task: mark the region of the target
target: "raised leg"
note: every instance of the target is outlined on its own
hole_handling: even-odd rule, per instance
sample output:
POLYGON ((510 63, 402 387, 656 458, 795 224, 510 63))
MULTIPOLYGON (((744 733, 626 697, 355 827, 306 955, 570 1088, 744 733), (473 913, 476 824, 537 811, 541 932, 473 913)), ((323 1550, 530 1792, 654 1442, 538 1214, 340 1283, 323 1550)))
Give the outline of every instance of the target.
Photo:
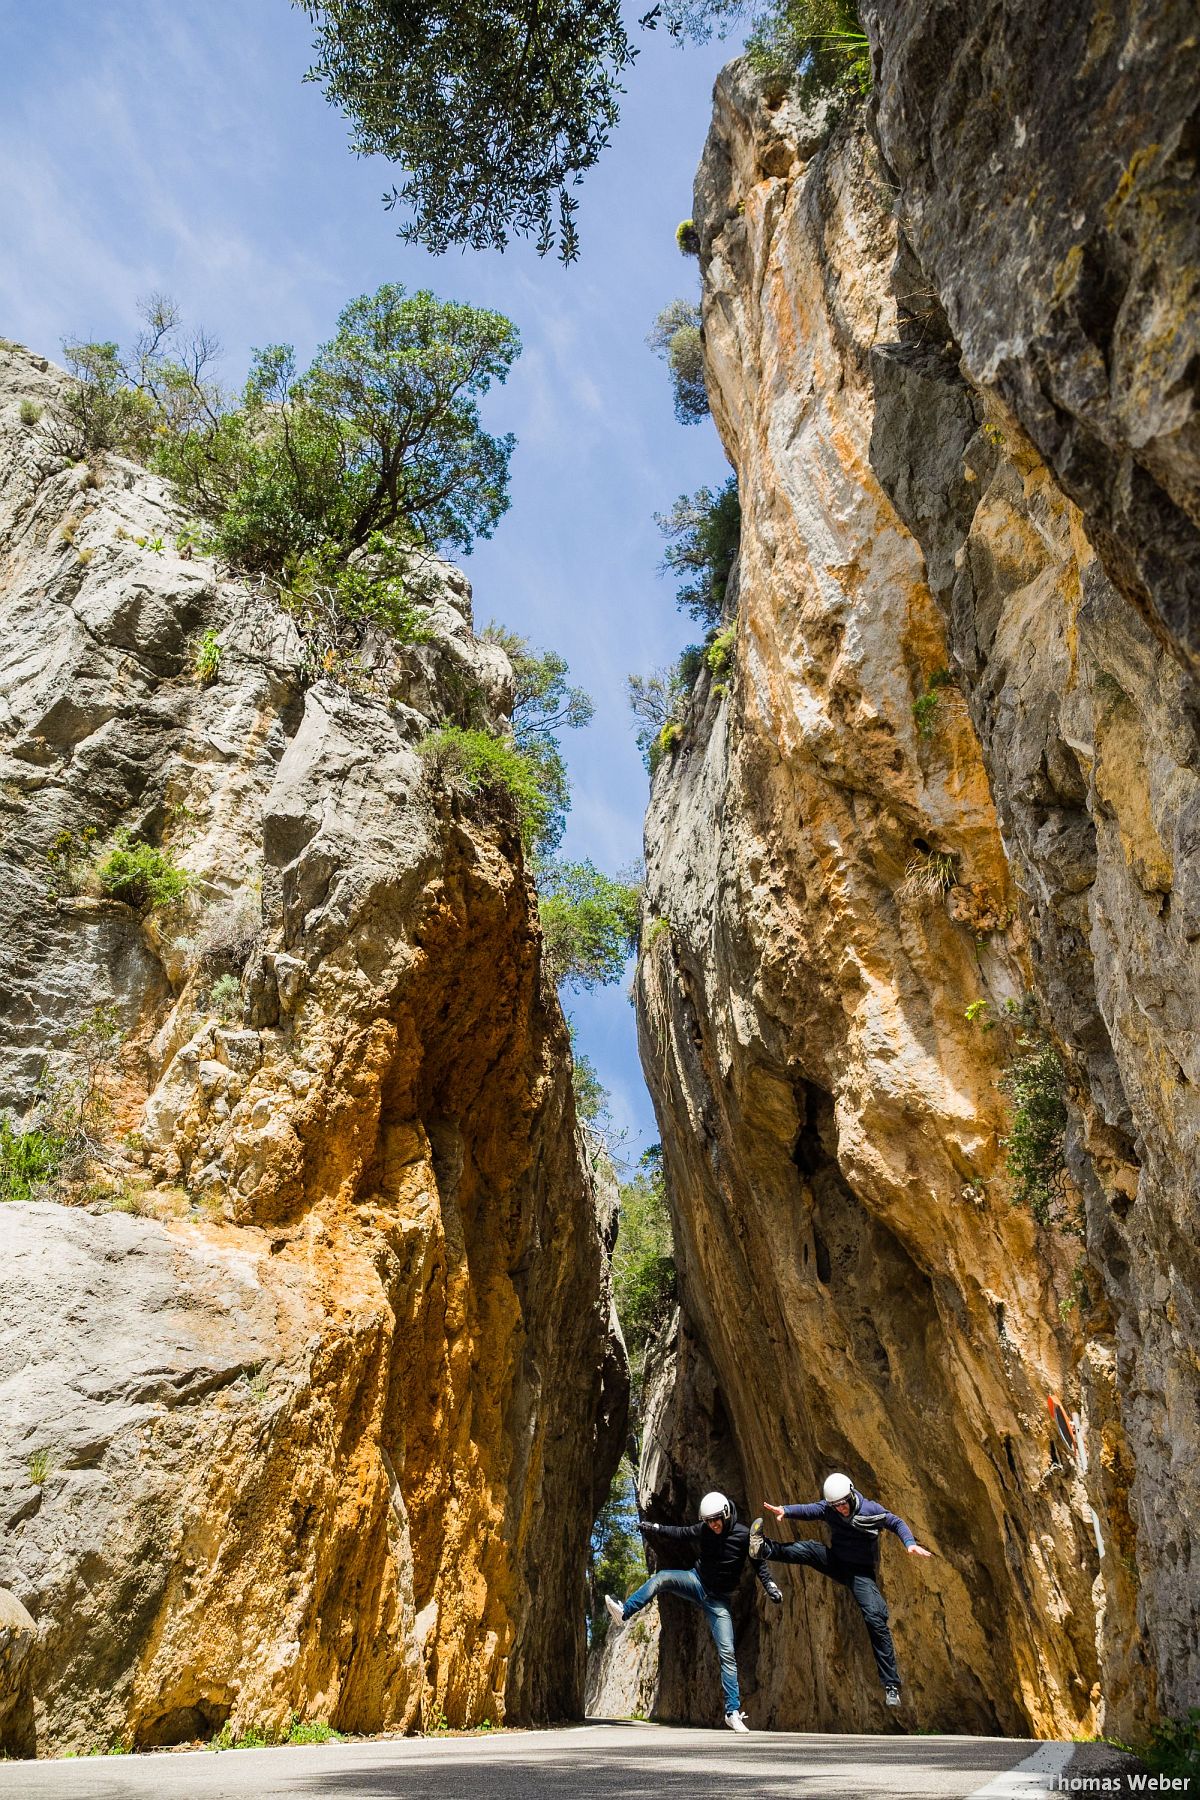
POLYGON ((673 1594, 702 1608, 707 1598, 702 1584, 693 1570, 658 1570, 624 1602, 623 1616, 626 1621, 634 1616, 664 1592, 673 1594))
POLYGON ((829 1563, 830 1552, 828 1546, 815 1541, 809 1540, 785 1544, 764 1538, 759 1562, 773 1561, 800 1564, 812 1567, 827 1575, 831 1574, 829 1563))

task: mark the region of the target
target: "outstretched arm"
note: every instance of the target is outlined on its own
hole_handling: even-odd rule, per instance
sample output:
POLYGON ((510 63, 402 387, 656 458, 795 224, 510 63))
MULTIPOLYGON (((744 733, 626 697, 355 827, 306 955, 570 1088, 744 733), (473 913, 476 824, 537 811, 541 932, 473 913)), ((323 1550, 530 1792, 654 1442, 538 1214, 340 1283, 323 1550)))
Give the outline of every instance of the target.
POLYGON ((882 1522, 884 1527, 894 1532, 900 1539, 909 1553, 925 1557, 930 1557, 933 1553, 918 1544, 910 1528, 899 1516, 885 1510, 882 1522))
POLYGON ((677 1539, 696 1539, 705 1527, 699 1523, 684 1526, 675 1526, 639 1520, 639 1530, 643 1535, 677 1539))

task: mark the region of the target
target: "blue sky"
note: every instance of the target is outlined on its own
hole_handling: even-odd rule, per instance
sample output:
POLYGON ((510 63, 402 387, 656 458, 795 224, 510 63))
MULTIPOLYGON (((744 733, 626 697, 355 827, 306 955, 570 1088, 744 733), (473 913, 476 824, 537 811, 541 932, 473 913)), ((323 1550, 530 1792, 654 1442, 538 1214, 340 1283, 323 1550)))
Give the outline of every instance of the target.
MULTIPOLYGON (((517 433, 510 514, 465 564, 474 585, 477 625, 494 618, 563 653, 597 703, 594 724, 564 741, 576 793, 564 851, 614 869, 638 857, 647 787, 625 699, 625 674, 668 662, 691 634, 657 568, 663 544, 652 518, 682 492, 724 478, 725 460, 711 422, 681 428, 673 418, 665 368, 643 345, 655 312, 675 295, 695 292, 696 265, 677 253, 674 228, 691 210, 691 182, 709 124, 711 82, 729 47, 678 48, 661 33, 645 34, 613 145, 581 191, 582 259, 569 270, 525 248, 434 257, 398 242, 379 198, 392 179, 385 164, 352 156, 345 122, 302 77, 310 61, 307 21, 282 0, 45 0, 41 6, 7 9, 0 104, 0 333, 56 356, 63 336, 130 339, 139 296, 165 289, 224 345, 223 375, 240 380, 251 346, 289 340, 304 358, 327 336, 344 301, 389 280, 506 312, 520 326, 525 350, 508 384, 486 403, 490 427, 517 433)), ((636 1056, 633 1012, 623 985, 567 1004, 635 1151, 657 1136, 636 1056)))

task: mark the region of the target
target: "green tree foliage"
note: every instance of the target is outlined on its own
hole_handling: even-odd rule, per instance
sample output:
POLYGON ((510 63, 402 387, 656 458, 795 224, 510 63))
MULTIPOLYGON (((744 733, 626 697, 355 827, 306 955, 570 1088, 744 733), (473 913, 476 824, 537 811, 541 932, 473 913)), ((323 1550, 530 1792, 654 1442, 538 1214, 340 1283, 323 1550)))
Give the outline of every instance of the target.
POLYGON ((189 890, 195 878, 175 865, 168 850, 133 838, 121 831, 112 850, 103 857, 96 867, 96 879, 103 894, 123 901, 144 912, 177 904, 189 890))
POLYGON ((637 1498, 633 1471, 627 1459, 622 1460, 613 1478, 607 1498, 592 1528, 588 1562, 589 1639, 592 1645, 604 1642, 610 1623, 603 1601, 607 1593, 623 1600, 647 1578, 647 1568, 638 1523, 637 1498))
POLYGON ((486 627, 483 636, 506 651, 514 672, 514 696, 511 720, 515 742, 538 771, 538 779, 547 802, 546 823, 538 842, 544 855, 553 851, 561 840, 570 803, 569 781, 558 738, 559 731, 586 727, 594 714, 594 704, 584 690, 569 685, 567 661, 554 651, 535 651, 524 637, 493 622, 486 627))
POLYGON ((656 523, 668 544, 660 570, 681 579, 675 596, 678 607, 709 628, 716 628, 722 620, 728 579, 739 545, 741 518, 736 476, 731 475, 719 490, 703 486, 693 496, 680 495, 669 513, 654 515, 656 523))
POLYGON ((514 439, 493 437, 481 428, 477 402, 494 381, 504 381, 520 348, 516 328, 499 314, 439 300, 425 290, 409 296, 399 284, 388 284, 349 303, 339 316, 335 335, 301 373, 291 346, 277 345, 255 352, 249 377, 238 402, 209 411, 166 433, 155 460, 194 512, 212 523, 218 548, 239 566, 279 572, 291 560, 330 546, 343 560, 366 547, 377 534, 397 534, 420 545, 469 551, 476 537, 488 537, 508 505, 508 466, 514 439))
POLYGON ((383 156, 406 172, 406 180, 386 200, 409 214, 399 235, 441 253, 452 245, 503 249, 510 235, 533 238, 541 255, 556 245, 565 264, 579 254, 573 188, 605 148, 617 119, 621 76, 635 56, 615 0, 391 0, 301 0, 315 27, 316 60, 309 74, 351 121, 353 146, 361 154, 383 156))
POLYGON ((348 679, 368 674, 364 658, 373 629, 394 643, 410 644, 427 641, 429 635, 418 607, 435 599, 439 587, 434 558, 410 538, 375 531, 351 561, 344 560, 340 547, 328 541, 292 561, 280 598, 298 626, 304 651, 304 668, 311 679, 326 674, 348 679))
POLYGON ((61 399, 55 401, 47 429, 48 442, 62 455, 74 458, 114 451, 148 462, 163 439, 214 418, 221 398, 210 372, 220 347, 205 331, 185 332, 176 303, 168 296, 156 292, 138 306, 143 324, 128 355, 115 343, 63 340, 64 359, 72 379, 61 399))
POLYGON ((689 256, 698 256, 701 248, 700 234, 693 220, 689 218, 680 222, 676 230, 676 242, 681 254, 689 256))
POLYGON ((696 422, 708 416, 710 410, 705 383, 701 315, 698 303, 684 299, 675 299, 659 313, 646 340, 648 346, 667 363, 672 385, 675 415, 680 424, 696 422))
POLYGON ((999 1083, 1011 1102, 1010 1128, 1001 1142, 1005 1150, 1009 1174, 1014 1184, 1014 1202, 1027 1206, 1039 1224, 1066 1223, 1064 1206, 1066 1169, 1064 1145, 1067 1116, 1065 1099, 1066 1081, 1064 1068, 1039 1018, 1034 1000, 1028 996, 1019 1008, 1008 1003, 1014 1022, 1014 1049, 999 1083))
POLYGON ((67 1135, 50 1123, 17 1130, 6 1116, 0 1115, 0 1202, 23 1201, 39 1198, 57 1173, 68 1148, 67 1135))
POLYGON ((446 726, 430 733, 419 745, 420 754, 437 774, 451 777, 472 793, 507 795, 515 810, 523 844, 528 852, 537 851, 548 817, 548 803, 539 783, 537 769, 513 742, 482 731, 446 726))
POLYGON ((871 81, 870 50, 854 0, 666 0, 655 10, 673 36, 704 42, 714 36, 723 38, 736 28, 747 32, 746 46, 753 62, 764 72, 788 79, 798 76, 807 88, 825 92, 843 90, 850 94, 867 92, 871 81))
POLYGON ((554 983, 578 990, 589 990, 618 981, 637 941, 640 887, 634 882, 608 877, 587 860, 577 863, 546 861, 538 869, 539 907, 545 965, 554 983))
MULTIPOLYGON (((627 680, 630 707, 638 724, 636 741, 647 770, 653 776, 663 756, 682 738, 684 713, 696 672, 689 680, 684 671, 685 654, 673 667, 658 669, 645 676, 630 675, 627 680)), ((704 652, 693 645, 688 651, 694 652, 698 670, 704 652)))
POLYGON ((573 1083, 576 1111, 579 1118, 602 1133, 611 1125, 608 1091, 604 1087, 592 1062, 579 1048, 576 1042, 575 1031, 572 1025, 571 1032, 573 1067, 573 1083))
POLYGON ((613 1260, 613 1282, 617 1309, 626 1341, 635 1384, 639 1389, 644 1376, 647 1349, 669 1322, 677 1300, 676 1268, 660 1146, 655 1146, 643 1156, 633 1177, 621 1183, 618 1235, 613 1260))
POLYGON ((210 376, 217 345, 203 333, 185 336, 174 302, 157 295, 142 307, 143 328, 127 358, 112 344, 67 345, 73 379, 48 439, 63 455, 116 449, 143 459, 169 479, 198 522, 185 533, 189 545, 217 551, 239 568, 269 576, 300 629, 306 673, 352 681, 374 674, 363 657, 368 645, 377 667, 382 643, 419 641, 424 633, 414 607, 429 603, 438 586, 435 553, 444 548, 469 551, 475 538, 489 536, 508 505, 508 468, 514 440, 483 431, 477 403, 494 381, 503 382, 519 350, 518 333, 503 316, 387 285, 350 303, 339 316, 336 333, 302 372, 287 344, 256 351, 242 394, 228 397, 210 376))
POLYGON ((1162 1721, 1154 1727, 1149 1741, 1137 1751, 1152 1774, 1184 1784, 1175 1791, 1193 1793, 1200 1790, 1200 1707, 1192 1707, 1182 1718, 1162 1721))
POLYGON ((52 1077, 48 1068, 43 1069, 31 1113, 20 1130, 6 1117, 0 1114, 0 1201, 26 1200, 44 1197, 60 1177, 77 1175, 98 1147, 98 1139, 110 1119, 103 1079, 117 1052, 120 1036, 116 1015, 108 1006, 96 1005, 67 1034, 65 1067, 52 1077))
MULTIPOLYGON (((555 248, 565 264, 579 255, 574 189, 606 148, 619 117, 622 78, 637 56, 617 0, 364 0, 297 0, 313 23, 315 61, 308 75, 350 122, 352 147, 361 155, 381 155, 405 173, 384 197, 385 206, 403 212, 399 236, 440 254, 452 246, 504 249, 511 235, 533 239, 541 255, 555 248)), ((862 91, 870 82, 868 47, 851 0, 663 0, 641 16, 642 25, 701 40, 742 27, 750 32, 748 48, 761 67, 824 85, 862 91)))

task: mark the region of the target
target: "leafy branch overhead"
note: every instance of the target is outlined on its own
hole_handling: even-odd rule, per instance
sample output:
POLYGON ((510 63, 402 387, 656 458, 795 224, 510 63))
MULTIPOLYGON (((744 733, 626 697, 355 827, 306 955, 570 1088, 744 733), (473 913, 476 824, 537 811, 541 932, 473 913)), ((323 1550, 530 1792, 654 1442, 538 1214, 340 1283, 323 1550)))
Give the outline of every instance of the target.
POLYGON ((302 0, 315 29, 316 60, 308 75, 351 120, 353 147, 362 155, 381 155, 407 172, 385 201, 409 213, 399 235, 439 253, 453 245, 504 249, 511 235, 533 239, 542 255, 555 246, 565 264, 578 256, 575 186, 606 148, 619 115, 622 76, 636 56, 615 0, 400 0, 302 0))

